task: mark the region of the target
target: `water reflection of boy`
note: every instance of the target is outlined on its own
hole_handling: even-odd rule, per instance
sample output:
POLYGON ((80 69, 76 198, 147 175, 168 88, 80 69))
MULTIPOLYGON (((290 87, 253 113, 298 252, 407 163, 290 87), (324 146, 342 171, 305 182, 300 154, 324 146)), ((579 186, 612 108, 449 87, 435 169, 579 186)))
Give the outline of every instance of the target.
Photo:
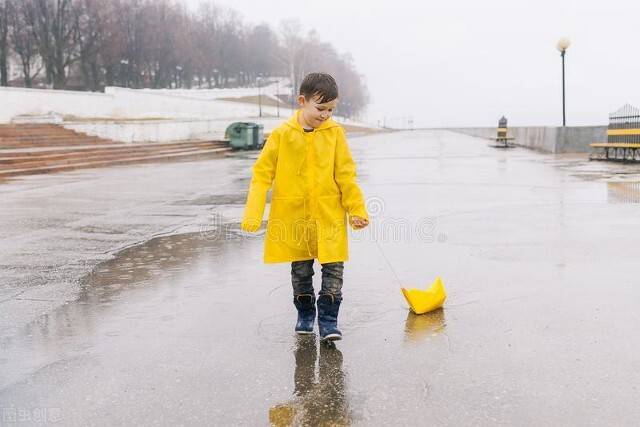
POLYGON ((342 369, 343 361, 342 353, 332 344, 321 344, 319 354, 319 374, 317 383, 315 373, 318 354, 315 337, 303 336, 297 341, 294 353, 296 364, 294 374, 294 399, 286 404, 278 405, 270 409, 269 418, 272 426, 289 426, 293 425, 314 426, 345 426, 350 424, 349 407, 346 397, 345 386, 345 377, 342 369))

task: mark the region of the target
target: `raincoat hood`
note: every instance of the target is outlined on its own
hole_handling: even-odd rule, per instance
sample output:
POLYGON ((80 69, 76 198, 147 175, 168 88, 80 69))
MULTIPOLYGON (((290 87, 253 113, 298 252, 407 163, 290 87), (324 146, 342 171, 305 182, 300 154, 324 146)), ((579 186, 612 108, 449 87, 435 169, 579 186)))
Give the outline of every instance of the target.
MULTIPOLYGON (((302 126, 299 121, 299 115, 303 113, 299 109, 283 124, 292 130, 300 132, 304 135, 307 133, 302 126)), ((323 130, 335 128, 340 127, 336 122, 329 118, 321 124, 318 128, 314 128, 312 132, 318 132, 323 130)), ((301 158, 298 166, 296 175, 300 176, 304 165, 308 155, 308 146, 307 146, 304 154, 301 158)))
MULTIPOLYGON (((304 130, 298 119, 299 115, 303 113, 299 109, 283 124, 292 129, 294 129, 304 133, 304 130)), ((329 118, 321 124, 318 128, 314 128, 314 131, 319 131, 333 128, 341 126, 331 118, 329 118)))

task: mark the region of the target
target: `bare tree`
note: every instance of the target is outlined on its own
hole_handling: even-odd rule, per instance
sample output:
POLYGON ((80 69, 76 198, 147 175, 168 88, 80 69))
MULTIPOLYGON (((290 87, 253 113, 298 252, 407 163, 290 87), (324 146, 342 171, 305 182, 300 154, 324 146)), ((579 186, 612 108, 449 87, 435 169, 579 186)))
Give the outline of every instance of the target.
POLYGON ((109 86, 115 85, 119 78, 120 61, 123 57, 125 43, 124 22, 128 22, 128 16, 122 14, 124 8, 120 0, 113 0, 103 4, 104 12, 102 16, 102 41, 99 51, 99 68, 102 79, 101 84, 109 86))
POLYGON ((247 32, 245 47, 247 58, 247 72, 253 79, 260 74, 265 76, 278 75, 282 75, 286 73, 286 67, 277 59, 283 56, 279 53, 280 48, 277 36, 269 26, 265 24, 261 24, 254 27, 247 32))
POLYGON ((24 0, 27 8, 26 16, 28 25, 33 29, 32 35, 36 41, 40 55, 45 64, 47 83, 57 89, 64 88, 67 76, 65 71, 76 60, 74 35, 76 35, 72 12, 72 0, 24 0))
POLYGON ((304 75, 310 72, 327 72, 333 75, 340 87, 340 95, 339 112, 347 117, 356 116, 362 111, 368 102, 368 94, 363 77, 356 72, 351 55, 340 55, 332 45, 319 39, 318 34, 314 31, 310 31, 304 39, 296 34, 296 26, 289 23, 283 27, 283 33, 285 48, 290 52, 289 56, 293 85, 293 90, 297 89, 304 75))
POLYGON ((145 66, 145 33, 144 29, 147 25, 148 16, 147 15, 146 4, 138 0, 122 2, 116 13, 116 23, 114 30, 120 33, 121 41, 121 48, 114 58, 117 80, 126 87, 140 87, 144 86, 144 80, 149 84, 153 76, 153 71, 149 68, 145 66))
POLYGON ((299 57, 304 45, 302 38, 300 37, 301 29, 301 23, 297 20, 286 20, 281 22, 280 27, 284 52, 285 52, 285 59, 291 84, 291 97, 292 107, 300 81, 300 76, 299 67, 297 59, 299 57))
POLYGON ((8 75, 9 71, 8 68, 9 42, 8 40, 9 30, 10 12, 11 4, 10 0, 0 0, 0 86, 8 86, 8 75))
POLYGON ((194 45, 194 51, 196 66, 199 82, 202 80, 206 81, 209 89, 219 84, 218 80, 220 63, 219 62, 219 53, 217 47, 219 42, 220 30, 220 21, 221 9, 210 3, 202 3, 196 16, 196 25, 194 45))
POLYGON ((108 6, 97 0, 77 0, 73 8, 75 35, 79 63, 83 78, 85 87, 92 91, 96 91, 100 87, 101 81, 101 74, 100 53, 103 49, 105 38, 105 16, 109 11, 108 6))
POLYGON ((224 16, 221 21, 217 48, 216 50, 218 55, 220 67, 220 78, 219 82, 223 87, 227 87, 231 79, 237 80, 240 76, 244 74, 242 67, 243 29, 240 17, 234 10, 224 10, 224 16))
POLYGON ((33 81, 39 74, 42 68, 38 61, 38 48, 35 40, 33 36, 33 28, 28 24, 26 16, 27 12, 25 3, 14 3, 10 13, 11 30, 10 35, 10 44, 20 60, 24 85, 30 89, 33 85, 33 81))
POLYGON ((150 71, 153 88, 164 88, 172 86, 180 66, 178 59, 177 44, 177 34, 180 30, 181 21, 180 10, 173 6, 173 4, 165 0, 159 0, 155 2, 149 2, 144 5, 145 14, 138 22, 138 42, 142 42, 141 46, 142 60, 150 71))
POLYGON ((194 31, 193 50, 195 66, 199 87, 205 80, 209 89, 218 84, 217 78, 218 70, 218 53, 216 49, 219 35, 220 15, 220 9, 210 3, 201 4, 197 14, 194 18, 196 22, 194 31))
POLYGON ((313 71, 327 71, 334 75, 340 85, 341 111, 348 116, 359 114, 369 100, 364 77, 358 74, 350 56, 341 54, 330 44, 322 41, 315 32, 302 33, 302 26, 295 20, 281 22, 279 38, 268 24, 251 25, 243 23, 240 15, 233 10, 220 8, 209 2, 203 2, 196 13, 190 13, 186 7, 173 0, 0 0, 0 84, 8 84, 8 52, 12 48, 21 62, 25 86, 31 86, 41 64, 45 71, 46 82, 55 88, 63 88, 68 84, 98 91, 103 85, 119 85, 136 88, 149 87, 156 88, 191 87, 195 79, 199 88, 205 83, 209 88, 256 84, 257 77, 289 76, 291 83, 291 102, 295 99, 297 89, 304 75, 313 71))
POLYGON ((175 60, 173 84, 177 87, 191 88, 194 77, 196 65, 195 54, 195 44, 196 26, 195 21, 184 6, 182 6, 174 11, 172 18, 176 29, 172 42, 175 55, 175 60))

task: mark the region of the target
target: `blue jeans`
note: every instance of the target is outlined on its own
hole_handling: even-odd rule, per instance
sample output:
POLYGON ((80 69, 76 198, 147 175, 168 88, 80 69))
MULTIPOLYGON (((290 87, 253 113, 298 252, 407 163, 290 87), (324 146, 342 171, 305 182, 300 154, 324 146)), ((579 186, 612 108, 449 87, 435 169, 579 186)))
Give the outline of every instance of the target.
MULTIPOLYGON (((318 296, 331 294, 335 300, 342 301, 342 291, 344 263, 342 262, 322 263, 322 285, 318 296)), ((314 273, 313 265, 314 259, 311 260, 297 261, 292 262, 291 269, 293 292, 294 296, 307 294, 311 295, 315 295, 312 280, 314 273)))

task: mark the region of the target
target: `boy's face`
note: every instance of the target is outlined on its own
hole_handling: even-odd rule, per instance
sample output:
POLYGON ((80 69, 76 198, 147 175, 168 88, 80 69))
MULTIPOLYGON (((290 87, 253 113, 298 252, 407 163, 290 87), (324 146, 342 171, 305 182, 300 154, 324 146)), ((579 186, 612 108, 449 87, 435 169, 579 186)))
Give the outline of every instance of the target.
POLYGON ((301 94, 298 98, 298 103, 305 123, 312 128, 317 128, 332 116, 333 112, 337 106, 338 98, 324 103, 318 103, 319 96, 315 96, 308 100, 301 94))

